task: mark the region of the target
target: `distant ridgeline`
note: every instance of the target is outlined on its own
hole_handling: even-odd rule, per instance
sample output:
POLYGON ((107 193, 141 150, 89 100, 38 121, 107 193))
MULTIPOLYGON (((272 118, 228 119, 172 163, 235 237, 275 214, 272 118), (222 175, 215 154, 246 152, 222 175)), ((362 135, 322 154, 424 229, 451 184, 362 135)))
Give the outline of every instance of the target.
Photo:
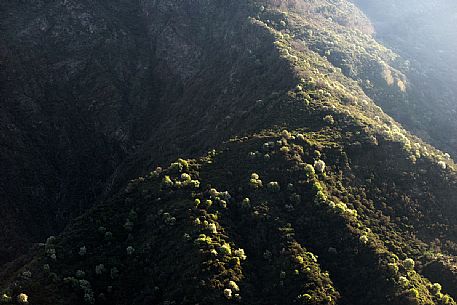
POLYGON ((457 253, 457 167, 450 155, 433 147, 430 143, 455 153, 451 139, 437 136, 439 126, 417 115, 428 110, 431 118, 444 109, 440 102, 434 108, 423 103, 419 61, 408 60, 406 48, 398 55, 372 38, 378 28, 355 5, 347 1, 274 1, 180 0, 91 2, 92 1, 5 1, 0 4, 0 26, 5 35, 0 46, 1 133, 0 158, 6 169, 0 180, 2 216, 0 287, 0 304, 215 304, 314 304, 371 305, 456 304, 457 280, 454 257, 457 253))
POLYGON ((391 115, 420 137, 455 156, 457 149, 457 122, 455 118, 457 114, 457 56, 455 51, 457 47, 457 2, 450 0, 415 1, 411 0, 395 1, 353 0, 371 19, 375 27, 376 37, 401 55, 408 64, 402 69, 408 78, 408 87, 407 94, 401 99, 391 101, 392 105, 384 109, 391 115))

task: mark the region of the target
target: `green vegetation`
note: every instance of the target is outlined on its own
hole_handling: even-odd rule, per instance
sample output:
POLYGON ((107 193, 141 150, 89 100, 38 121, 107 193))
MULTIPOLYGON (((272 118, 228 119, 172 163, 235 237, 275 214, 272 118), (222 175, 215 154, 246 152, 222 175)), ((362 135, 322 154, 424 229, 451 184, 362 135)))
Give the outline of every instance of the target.
MULTIPOLYGON (((399 57, 375 41, 369 24, 352 3, 342 1, 303 1, 302 5, 274 5, 268 1, 245 4, 225 2, 216 17, 224 17, 224 25, 209 11, 201 12, 203 18, 190 18, 187 5, 173 1, 168 7, 193 20, 188 25, 194 32, 211 25, 211 38, 224 43, 221 52, 206 44, 208 35, 197 36, 205 53, 217 53, 206 63, 211 71, 199 70, 211 90, 198 83, 169 92, 191 91, 188 99, 173 106, 172 115, 187 117, 176 131, 165 137, 170 142, 157 144, 163 154, 175 146, 174 154, 192 155, 195 159, 180 158, 130 181, 118 192, 74 219, 61 234, 49 238, 1 272, 2 303, 59 304, 274 304, 431 305, 454 304, 456 276, 452 257, 457 256, 456 229, 457 172, 451 158, 411 134, 373 102, 385 93, 401 97, 409 87, 404 74, 394 67, 399 57), (205 155, 201 152, 206 145, 185 130, 188 125, 218 144, 205 155), (212 109, 193 104, 192 95, 213 100, 212 109), (213 99, 210 91, 226 92, 213 99)), ((148 154, 150 142, 141 147, 148 154)), ((164 66, 177 64, 176 57, 164 66)), ((182 46, 180 54, 189 48, 182 46)))

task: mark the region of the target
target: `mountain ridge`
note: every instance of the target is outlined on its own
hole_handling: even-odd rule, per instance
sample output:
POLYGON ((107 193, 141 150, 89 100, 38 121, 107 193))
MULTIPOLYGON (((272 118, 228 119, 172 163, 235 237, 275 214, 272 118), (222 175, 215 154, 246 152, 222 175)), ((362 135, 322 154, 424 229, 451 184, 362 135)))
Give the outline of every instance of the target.
POLYGON ((401 70, 402 59, 370 37, 372 29, 363 15, 353 4, 345 1, 274 1, 237 3, 232 1, 198 1, 194 3, 145 1, 141 12, 156 22, 149 30, 159 33, 153 49, 158 58, 155 72, 164 93, 158 102, 150 103, 159 111, 143 118, 151 136, 139 136, 135 146, 104 179, 113 180, 96 197, 101 200, 72 220, 60 236, 50 237, 19 259, 5 264, 0 277, 6 303, 20 302, 22 293, 31 304, 118 304, 223 304, 228 303, 265 304, 454 304, 452 257, 456 252, 455 236, 456 166, 450 157, 410 133, 376 105, 389 93, 397 99, 409 88, 408 80, 401 70), (202 44, 200 56, 190 52, 189 41, 183 32, 202 44), (171 25, 156 18, 164 12, 183 18, 171 25), (150 169, 182 156, 166 169, 150 169), (207 33, 212 33, 210 42, 222 42, 225 48, 208 43, 207 33), (441 272, 449 275, 445 282, 435 275, 441 272), (124 190, 124 180, 136 176, 124 190), (213 148, 205 158, 202 151, 213 148), (169 79, 160 83, 161 75, 169 79))

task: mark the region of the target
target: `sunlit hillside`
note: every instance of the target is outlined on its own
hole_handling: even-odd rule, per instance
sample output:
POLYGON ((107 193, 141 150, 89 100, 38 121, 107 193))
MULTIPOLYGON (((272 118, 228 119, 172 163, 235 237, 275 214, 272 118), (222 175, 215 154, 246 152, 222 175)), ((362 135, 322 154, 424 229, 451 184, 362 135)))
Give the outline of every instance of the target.
POLYGON ((0 266, 0 304, 65 305, 95 304, 170 305, 251 304, 430 305, 457 304, 457 166, 454 161, 457 151, 456 89, 457 5, 450 1, 249 0, 37 1, 6 1, 0 2, 0 191, 0 266))

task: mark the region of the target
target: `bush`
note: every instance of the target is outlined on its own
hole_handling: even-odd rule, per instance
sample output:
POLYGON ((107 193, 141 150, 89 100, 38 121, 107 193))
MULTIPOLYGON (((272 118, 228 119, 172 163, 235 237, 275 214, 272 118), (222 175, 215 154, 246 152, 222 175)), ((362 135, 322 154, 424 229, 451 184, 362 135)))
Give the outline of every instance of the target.
POLYGON ((367 244, 369 240, 368 236, 364 235, 362 235, 361 237, 360 235, 360 239, 359 237, 361 243, 366 244, 367 244))
POLYGON ((441 169, 445 170, 447 167, 446 163, 444 161, 440 161, 439 160, 438 165, 441 169))
POLYGON ((333 116, 330 115, 326 115, 323 119, 323 121, 327 123, 328 124, 333 125, 335 122, 333 116))
POLYGON ((280 187, 279 183, 274 181, 275 182, 269 182, 267 185, 267 189, 272 192, 276 192, 280 191, 280 187))
POLYGON ((23 304, 27 304, 28 302, 28 295, 24 293, 22 293, 18 295, 17 299, 18 303, 23 304))
POLYGON ((119 271, 117 267, 113 267, 112 269, 111 267, 110 273, 110 277, 113 279, 115 279, 119 277, 119 271))
POLYGON ((409 286, 410 282, 409 281, 406 277, 402 276, 400 276, 398 281, 401 287, 405 288, 409 286))
POLYGON ((214 223, 210 223, 208 226, 209 231, 214 234, 218 233, 217 232, 217 228, 215 224, 214 223))
POLYGON ((191 176, 190 175, 186 173, 182 173, 181 176, 181 180, 184 181, 189 181, 191 180, 191 176))
POLYGON ((434 283, 431 288, 431 292, 435 295, 438 295, 441 291, 442 288, 440 284, 438 283, 434 283))
POLYGON ((240 258, 240 260, 245 260, 247 259, 247 255, 246 257, 244 249, 240 248, 234 251, 234 255, 240 258))
POLYGON ((127 255, 132 255, 135 251, 135 250, 132 246, 128 246, 126 249, 127 255))
POLYGON ((415 288, 411 288, 410 290, 409 288, 409 292, 408 290, 410 296, 417 299, 418 297, 419 299, 419 291, 415 288))
POLYGON ((174 183, 173 182, 170 177, 171 176, 166 175, 163 179, 162 182, 164 186, 168 187, 172 187, 174 183))
POLYGON ((228 285, 231 290, 237 292, 240 290, 238 284, 237 286, 236 282, 232 281, 230 281, 228 285))
POLYGON ((244 198, 242 202, 242 206, 245 207, 249 207, 250 205, 250 199, 248 198, 244 198))
POLYGON ((219 252, 222 254, 226 255, 230 255, 232 253, 230 245, 226 243, 225 243, 219 248, 219 252))
POLYGON ((408 258, 404 260, 403 265, 405 268, 405 269, 409 270, 413 270, 415 265, 415 263, 413 259, 409 258, 408 258))
POLYGON ((0 297, 0 303, 10 303, 12 300, 12 298, 5 293, 0 297))
POLYGON ((100 265, 96 265, 95 269, 95 273, 98 275, 100 275, 105 271, 105 267, 104 264, 98 264, 100 265))
POLYGON ((231 299, 232 297, 232 290, 227 288, 228 289, 224 289, 224 295, 227 299, 231 299))
POLYGON ((282 137, 287 140, 292 138, 292 134, 288 131, 287 130, 283 130, 281 133, 282 137))
POLYGON ((325 162, 321 160, 317 160, 314 164, 314 167, 315 171, 320 172, 318 173, 323 173, 325 170, 326 166, 325 162))
POLYGON ((388 265, 387 266, 389 271, 394 275, 395 275, 399 272, 399 268, 397 264, 395 263, 388 263, 388 265))
POLYGON ((315 171, 314 167, 310 164, 306 164, 306 166, 304 168, 306 174, 309 178, 314 176, 315 175, 315 171))
POLYGON ((87 252, 87 248, 85 246, 81 246, 83 247, 80 247, 79 251, 79 255, 82 256, 84 256, 87 252))
POLYGON ((250 183, 251 187, 253 187, 255 189, 259 188, 263 186, 262 182, 259 178, 259 175, 255 173, 252 173, 251 176, 250 183))

